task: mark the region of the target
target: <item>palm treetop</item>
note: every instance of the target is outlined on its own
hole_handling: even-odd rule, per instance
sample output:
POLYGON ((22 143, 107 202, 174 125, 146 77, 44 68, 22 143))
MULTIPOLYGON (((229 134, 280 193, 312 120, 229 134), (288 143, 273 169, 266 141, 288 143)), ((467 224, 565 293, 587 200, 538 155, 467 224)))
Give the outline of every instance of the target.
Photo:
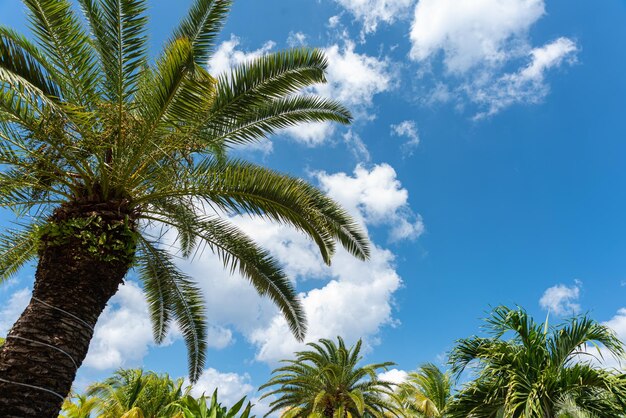
POLYGON ((498 413, 515 418, 553 416, 560 402, 571 400, 586 411, 603 416, 612 416, 616 410, 624 410, 626 395, 626 377, 621 373, 598 367, 604 356, 602 348, 610 355, 618 359, 624 358, 624 345, 610 328, 585 316, 574 317, 557 326, 537 323, 522 308, 512 309, 499 305, 485 321, 490 337, 472 337, 459 340, 449 357, 453 372, 458 376, 470 366, 477 375, 475 380, 465 385, 456 398, 453 416, 491 417, 498 413))
POLYGON ((386 370, 395 363, 388 362, 358 365, 362 358, 360 351, 362 344, 361 339, 352 347, 348 348, 342 338, 338 337, 336 342, 324 338, 307 344, 311 349, 295 353, 295 359, 282 361, 284 365, 273 370, 271 379, 259 388, 261 390, 274 387, 260 398, 276 397, 270 404, 271 408, 267 415, 277 411, 282 411, 281 416, 285 418, 306 417, 332 417, 339 418, 357 416, 368 416, 381 417, 394 408, 388 400, 392 393, 392 383, 379 379, 377 372, 381 369, 386 370))
MULTIPOLYGON (((158 226, 174 232, 181 256, 189 257, 202 247, 209 247, 231 272, 239 271, 259 292, 274 301, 284 315, 295 337, 301 340, 307 328, 300 300, 280 264, 223 215, 247 214, 294 227, 315 240, 325 263, 330 263, 337 241, 350 253, 363 260, 369 257, 368 239, 360 226, 335 202, 303 180, 226 156, 230 146, 258 141, 284 128, 306 122, 328 121, 349 124, 350 112, 336 101, 302 93, 308 86, 325 82, 326 58, 319 49, 295 48, 258 57, 223 74, 210 74, 206 69, 232 1, 228 0, 196 0, 154 61, 147 55, 146 0, 78 0, 83 18, 72 8, 71 0, 24 0, 35 43, 5 25, 0 27, 0 207, 14 209, 21 225, 0 236, 0 282, 10 277, 31 260, 39 258, 34 298, 20 321, 29 323, 13 332, 34 331, 33 324, 41 323, 42 331, 56 333, 48 308, 37 300, 93 323, 132 266, 138 270, 149 304, 155 340, 162 342, 173 319, 179 324, 189 352, 189 374, 194 382, 203 368, 206 343, 205 307, 197 284, 176 267, 174 256, 159 246, 159 236, 151 234, 158 226), (83 294, 99 298, 93 307, 72 302, 72 296, 60 297, 75 291, 74 300, 83 300, 83 294), (58 266, 86 273, 78 275, 58 266)), ((65 341, 64 349, 82 363, 90 336, 85 334, 86 344, 68 345, 79 336, 60 329, 55 341, 65 341)), ((0 356, 17 356, 19 341, 10 334, 0 356)), ((1 377, 12 382, 32 378, 16 369, 1 377)), ((69 391, 69 382, 63 382, 56 391, 69 391)), ((67 375, 76 372, 67 358, 67 375)), ((33 356, 22 356, 20 362, 28 363, 33 356)))

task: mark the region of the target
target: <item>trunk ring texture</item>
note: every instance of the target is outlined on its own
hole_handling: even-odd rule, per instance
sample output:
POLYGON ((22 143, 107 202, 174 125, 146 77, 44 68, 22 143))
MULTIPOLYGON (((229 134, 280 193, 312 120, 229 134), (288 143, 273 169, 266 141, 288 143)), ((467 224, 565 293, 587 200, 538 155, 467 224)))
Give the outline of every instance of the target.
POLYGON ((17 339, 32 343, 41 345, 46 346, 64 354, 71 360, 74 365, 76 370, 80 369, 77 363, 71 355, 65 351, 53 345, 39 341, 34 340, 18 336, 12 336, 10 335, 6 338, 13 339, 17 339))
POLYGON ((28 387, 36 389, 50 393, 58 397, 62 400, 65 400, 65 397, 49 389, 33 385, 22 383, 10 381, 2 378, 0 378, 0 381, 7 383, 16 385, 21 386, 28 387))
POLYGON ((78 321, 83 325, 87 327, 92 331, 95 331, 93 326, 92 326, 88 323, 82 319, 75 315, 60 308, 51 305, 33 296, 32 297, 31 299, 36 301, 45 306, 58 311, 64 313, 69 316, 78 321))

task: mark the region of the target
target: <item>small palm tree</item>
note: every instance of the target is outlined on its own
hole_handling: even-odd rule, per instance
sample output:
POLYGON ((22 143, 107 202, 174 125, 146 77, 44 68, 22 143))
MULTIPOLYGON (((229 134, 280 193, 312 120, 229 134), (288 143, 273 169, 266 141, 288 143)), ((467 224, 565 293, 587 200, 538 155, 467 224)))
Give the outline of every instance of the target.
POLYGON ((624 354, 623 344, 609 328, 586 317, 576 317, 557 327, 537 323, 523 310, 497 307, 486 321, 488 330, 493 334, 487 338, 475 337, 459 340, 449 356, 454 372, 460 374, 471 364, 478 373, 476 380, 465 385, 450 408, 450 417, 494 417, 498 414, 508 418, 551 418, 556 416, 562 401, 566 399, 578 408, 578 412, 606 417, 620 417, 626 407, 626 377, 622 374, 601 368, 584 359, 593 353, 588 349, 601 344, 612 355, 620 359, 624 354))
POLYGON ((347 348, 342 338, 338 336, 338 344, 324 338, 317 343, 307 343, 313 349, 296 353, 296 360, 284 360, 285 365, 274 370, 272 378, 260 388, 262 390, 274 386, 273 390, 264 394, 261 399, 277 396, 270 404, 271 408, 268 414, 281 410, 282 418, 311 417, 330 417, 337 418, 366 416, 381 417, 387 412, 395 411, 388 398, 392 395, 392 384, 378 379, 377 374, 378 369, 387 370, 393 363, 387 362, 358 366, 361 359, 360 351, 362 343, 360 339, 352 348, 347 348))
POLYGON ((209 400, 203 395, 199 398, 195 398, 189 395, 185 396, 173 405, 179 412, 173 418, 234 418, 238 416, 238 418, 254 418, 254 416, 250 416, 252 405, 249 401, 244 408, 245 396, 230 408, 224 407, 218 402, 217 388, 209 400))
POLYGON ((446 417, 446 411, 452 399, 452 391, 453 383, 450 375, 441 371, 436 365, 429 363, 420 367, 417 371, 409 373, 407 380, 399 385, 396 391, 396 396, 403 414, 408 417, 441 418, 446 417))
POLYGON ((62 413, 58 418, 91 418, 93 413, 96 409, 97 405, 97 401, 95 398, 91 398, 85 395, 75 394, 70 394, 63 404, 62 413))
POLYGON ((94 403, 99 413, 98 418, 128 418, 138 416, 145 418, 171 418, 176 410, 175 404, 188 394, 189 388, 183 389, 183 379, 173 380, 167 375, 159 375, 153 372, 147 372, 137 369, 118 370, 113 376, 101 382, 91 385, 87 390, 86 394, 94 403))
POLYGON ((337 102, 299 93, 306 87, 325 82, 326 59, 321 51, 301 48, 274 53, 247 62, 224 74, 209 74, 206 67, 231 4, 231 0, 196 0, 155 61, 147 55, 146 0, 77 0, 85 16, 75 14, 70 0, 24 0, 36 44, 7 27, 0 25, 0 207, 15 209, 22 227, 0 236, 0 283, 31 260, 38 259, 33 297, 0 350, 0 416, 55 418, 87 353, 97 319, 131 268, 137 268, 149 304, 156 342, 163 342, 172 321, 177 321, 189 351, 189 379, 197 380, 203 368, 206 344, 205 307, 197 284, 177 268, 173 256, 159 245, 159 236, 149 231, 173 230, 183 257, 191 257, 201 245, 213 251, 230 271, 239 271, 263 295, 270 297, 280 308, 296 338, 302 340, 306 329, 304 314, 297 294, 278 262, 223 215, 248 214, 295 227, 316 241, 324 261, 330 263, 337 241, 358 258, 367 259, 369 252, 366 235, 347 213, 317 189, 301 180, 249 163, 226 158, 228 147, 259 140, 282 128, 305 122, 333 121, 348 124, 351 114, 337 102))

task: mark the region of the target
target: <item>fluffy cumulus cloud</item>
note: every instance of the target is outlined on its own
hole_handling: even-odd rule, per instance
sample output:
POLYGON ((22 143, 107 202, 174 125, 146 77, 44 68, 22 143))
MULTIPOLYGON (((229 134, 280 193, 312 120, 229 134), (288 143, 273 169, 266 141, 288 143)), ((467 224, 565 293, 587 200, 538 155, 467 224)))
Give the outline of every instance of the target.
POLYGON ((392 369, 385 372, 378 374, 378 379, 396 384, 400 384, 406 381, 408 377, 408 372, 398 369, 392 369))
POLYGON ((380 22, 391 24, 400 18, 404 18, 408 13, 411 6, 415 0, 334 0, 338 3, 352 14, 355 18, 363 23, 363 33, 375 32, 380 22))
POLYGON ((250 377, 247 373, 242 375, 235 373, 221 372, 213 368, 207 368, 202 374, 199 380, 193 385, 191 393, 197 397, 205 395, 209 398, 216 389, 219 389, 219 400, 225 405, 232 406, 244 396, 248 396, 254 391, 254 387, 250 384, 250 377))
POLYGON ((331 197, 340 203, 356 216, 361 218, 364 224, 375 226, 383 225, 390 228, 390 240, 395 241, 406 239, 415 239, 424 232, 424 225, 420 216, 413 213, 410 208, 408 201, 408 192, 401 184, 397 177, 395 170, 389 164, 380 164, 368 169, 360 165, 355 168, 352 176, 345 173, 328 174, 324 172, 316 174, 323 190, 331 197))
POLYGON ((556 285, 547 289, 542 296, 539 302, 541 307, 546 310, 548 310, 558 316, 562 316, 580 313, 581 307, 578 301, 580 297, 580 294, 582 283, 577 280, 573 286, 567 286, 563 284, 556 285))
MULTIPOLYGON (((356 44, 349 39, 345 39, 341 44, 332 44, 324 49, 328 60, 327 83, 313 87, 309 92, 337 100, 350 107, 357 117, 367 120, 373 118, 368 112, 371 107, 375 95, 392 89, 394 85, 394 72, 390 63, 386 58, 380 58, 355 52, 356 44)), ((209 64, 210 70, 213 74, 220 74, 237 65, 258 57, 274 49, 275 43, 271 41, 265 43, 261 48, 247 52, 239 48, 241 42, 239 38, 233 35, 229 40, 221 43, 209 64)), ((306 125, 285 129, 286 133, 291 137, 300 142, 310 146, 317 146, 331 139, 335 131, 335 125, 328 123, 311 123, 306 125)), ((306 36, 301 33, 292 33, 288 40, 292 44, 299 44, 305 42, 306 36)), ((271 145, 265 144, 260 149, 265 152, 271 152, 271 145)))
POLYGON ((403 137, 407 138, 402 147, 406 155, 411 155, 414 149, 418 146, 420 142, 420 138, 418 130, 415 121, 410 120, 406 120, 396 124, 391 125, 391 133, 396 136, 403 137))
POLYGON ((412 46, 409 57, 423 64, 441 58, 450 83, 456 85, 453 89, 439 84, 432 92, 430 101, 446 101, 452 98, 471 102, 479 106, 478 118, 492 115, 509 106, 518 103, 534 104, 543 100, 549 91, 545 78, 549 70, 574 62, 578 48, 572 39, 561 37, 542 46, 533 46, 529 39, 529 29, 546 13, 544 0, 483 0, 468 2, 460 2, 453 0, 421 0, 417 3, 410 35, 412 46), (507 69, 518 65, 518 70, 511 72, 507 69))
POLYGON ((415 9, 415 15, 410 34, 412 43, 411 58, 421 61, 442 52, 446 68, 452 72, 464 72, 477 65, 487 63, 496 64, 504 62, 510 53, 509 46, 524 43, 526 35, 531 25, 545 13, 544 0, 483 0, 464 2, 453 0, 420 0, 415 9))

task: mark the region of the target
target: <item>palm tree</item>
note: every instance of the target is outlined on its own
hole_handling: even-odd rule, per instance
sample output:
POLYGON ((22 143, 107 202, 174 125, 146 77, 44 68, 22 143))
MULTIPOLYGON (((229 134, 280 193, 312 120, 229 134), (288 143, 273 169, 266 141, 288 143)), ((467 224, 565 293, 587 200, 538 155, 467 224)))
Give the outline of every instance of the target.
POLYGON ((272 378, 259 388, 261 390, 274 386, 274 389, 264 394, 261 399, 278 396, 270 404, 271 408, 267 415, 280 410, 282 418, 316 417, 331 417, 336 418, 368 416, 381 417, 386 413, 395 410, 388 399, 392 394, 392 383, 378 379, 377 373, 379 369, 387 370, 394 363, 388 362, 357 366, 362 358, 360 351, 362 344, 361 339, 352 348, 347 348, 342 338, 338 336, 338 344, 326 339, 320 339, 318 343, 307 343, 313 349, 297 352, 295 360, 284 360, 285 365, 274 370, 272 378))
POLYGON ((70 0, 24 0, 37 44, 6 27, 0 29, 0 206, 15 209, 22 225, 0 237, 0 280, 8 278, 27 262, 38 258, 33 298, 10 332, 0 354, 0 416, 55 417, 86 354, 97 319, 131 267, 137 268, 149 303, 156 342, 162 342, 172 321, 178 322, 189 351, 189 379, 196 381, 203 367, 206 343, 204 305, 197 284, 177 268, 173 256, 159 246, 160 227, 174 231, 183 257, 190 257, 200 246, 208 246, 230 271, 239 271, 262 294, 272 299, 280 308, 296 338, 302 339, 306 331, 304 314, 296 292, 278 262, 226 218, 223 214, 248 214, 295 227, 316 241, 324 261, 329 264, 337 241, 358 258, 368 258, 368 241, 361 229, 346 212, 317 189, 302 180, 242 161, 228 159, 224 153, 232 145, 253 142, 285 127, 311 121, 349 122, 350 114, 340 103, 300 93, 304 87, 325 81, 326 58, 320 50, 294 49, 270 54, 240 65, 227 74, 211 75, 205 69, 230 6, 231 0, 196 0, 154 63, 146 53, 146 0, 78 0, 84 13, 83 20, 73 11, 70 0))
POLYGON ((146 418, 171 418, 177 409, 175 404, 188 394, 189 388, 183 389, 183 379, 173 380, 167 375, 159 375, 153 372, 145 372, 139 369, 118 370, 113 376, 92 385, 87 390, 86 395, 95 402, 96 407, 100 413, 97 418, 125 418, 137 415, 146 418))
POLYGON ((475 337, 459 340, 450 355, 453 372, 459 374, 471 365, 477 373, 477 379, 464 386, 451 406, 449 413, 451 417, 495 417, 499 415, 509 418, 554 418, 564 399, 569 399, 582 413, 616 417, 622 415, 626 405, 626 376, 600 367, 585 358, 593 354, 592 348, 603 346, 609 354, 621 359, 624 354, 623 344, 609 328, 584 316, 574 318, 557 327, 536 323, 523 309, 510 309, 502 306, 496 308, 486 321, 487 329, 493 335, 487 338, 475 337), (510 335, 510 339, 503 338, 510 335))
POLYGON ((97 399, 89 397, 85 395, 75 394, 70 394, 63 404, 62 413, 58 418, 91 418, 91 413, 95 411, 97 406, 97 399))
POLYGON ((420 367, 417 371, 409 373, 406 381, 400 384, 396 391, 396 395, 403 415, 409 417, 442 418, 446 417, 446 411, 452 399, 452 391, 453 383, 450 375, 441 371, 436 365, 429 363, 420 367))

